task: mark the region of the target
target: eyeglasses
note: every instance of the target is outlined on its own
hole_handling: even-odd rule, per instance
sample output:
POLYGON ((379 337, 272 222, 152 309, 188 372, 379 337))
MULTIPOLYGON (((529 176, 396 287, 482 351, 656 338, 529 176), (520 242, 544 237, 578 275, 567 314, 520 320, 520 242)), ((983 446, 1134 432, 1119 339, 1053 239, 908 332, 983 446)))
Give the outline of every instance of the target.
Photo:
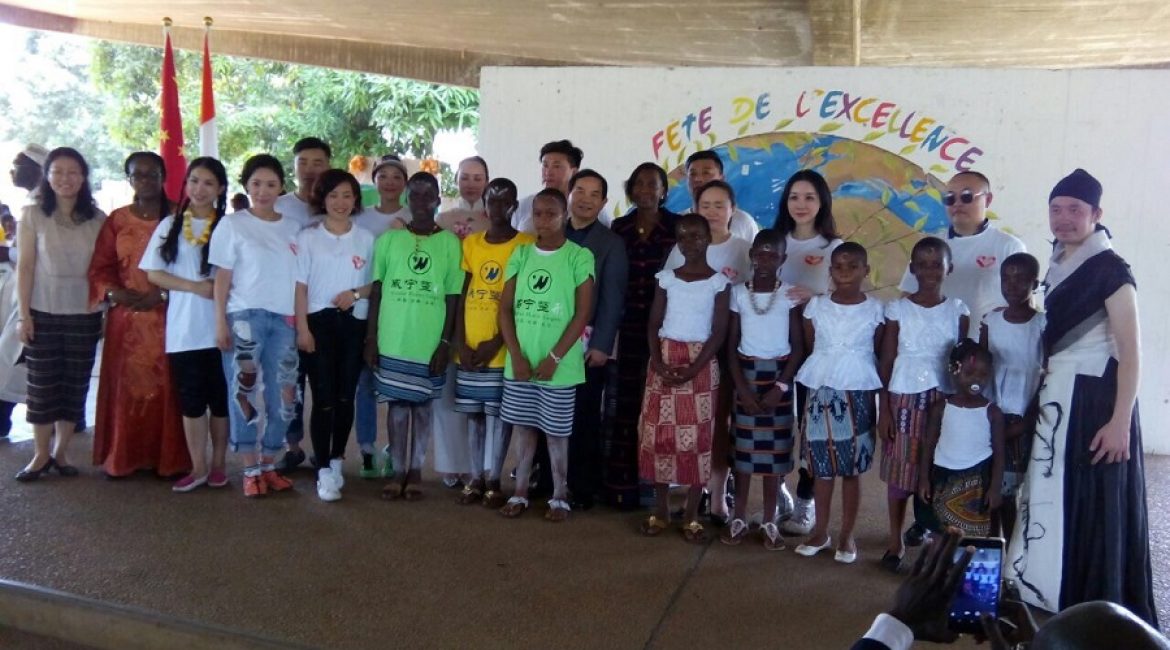
POLYGON ((965 204, 970 204, 977 198, 988 194, 987 190, 973 193, 968 190, 963 190, 958 196, 953 192, 948 192, 943 196, 942 201, 945 206, 953 206, 958 202, 965 204))

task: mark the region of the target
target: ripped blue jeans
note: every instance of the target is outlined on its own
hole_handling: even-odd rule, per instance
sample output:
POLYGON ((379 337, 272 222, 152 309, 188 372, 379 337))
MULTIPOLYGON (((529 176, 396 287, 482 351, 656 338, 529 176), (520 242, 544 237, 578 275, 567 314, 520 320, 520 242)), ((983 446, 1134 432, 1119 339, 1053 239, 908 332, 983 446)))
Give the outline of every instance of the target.
POLYGON ((276 455, 283 449, 287 430, 300 398, 297 387, 298 355, 295 343, 295 332, 291 318, 262 309, 247 309, 226 315, 233 338, 233 350, 223 354, 224 371, 228 382, 231 449, 235 452, 257 453, 257 428, 260 417, 258 391, 262 388, 265 411, 264 430, 259 452, 264 455, 276 455))

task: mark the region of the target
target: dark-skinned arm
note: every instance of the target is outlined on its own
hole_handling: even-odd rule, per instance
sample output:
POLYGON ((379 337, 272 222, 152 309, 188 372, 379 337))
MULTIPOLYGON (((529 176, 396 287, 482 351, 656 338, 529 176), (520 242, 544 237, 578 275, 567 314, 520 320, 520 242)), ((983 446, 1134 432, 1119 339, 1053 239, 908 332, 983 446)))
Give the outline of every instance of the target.
POLYGON ((987 490, 986 501, 989 510, 997 510, 1001 504, 1002 479, 1005 461, 1005 427, 1004 416, 999 407, 991 403, 988 408, 988 415, 991 431, 992 457, 991 482, 987 490))
POLYGON ((514 305, 516 280, 514 276, 507 280, 501 296, 498 317, 498 322, 500 333, 512 362, 513 378, 517 381, 530 381, 532 372, 531 364, 524 356, 520 346, 516 332, 514 316, 514 305))
POLYGON ((451 338, 454 333, 456 312, 459 302, 459 294, 450 294, 445 297, 445 319, 439 343, 432 356, 429 367, 432 376, 437 376, 445 374, 450 358, 451 338))
POLYGON ((932 500, 932 487, 930 477, 936 448, 941 432, 941 424, 943 413, 947 400, 941 399, 934 402, 929 409, 919 465, 918 496, 928 503, 932 500))
POLYGON ((378 365, 378 332, 382 286, 382 281, 375 281, 370 285, 369 304, 369 309, 367 321, 367 330, 364 349, 364 358, 367 365, 372 369, 376 369, 378 365))
POLYGON ((879 433, 892 441, 896 430, 894 424, 895 418, 894 410, 891 401, 889 387, 897 355, 900 327, 897 320, 887 320, 884 325, 877 328, 881 335, 880 341, 874 345, 878 348, 879 365, 878 370, 883 386, 879 394, 879 418, 878 427, 879 433))

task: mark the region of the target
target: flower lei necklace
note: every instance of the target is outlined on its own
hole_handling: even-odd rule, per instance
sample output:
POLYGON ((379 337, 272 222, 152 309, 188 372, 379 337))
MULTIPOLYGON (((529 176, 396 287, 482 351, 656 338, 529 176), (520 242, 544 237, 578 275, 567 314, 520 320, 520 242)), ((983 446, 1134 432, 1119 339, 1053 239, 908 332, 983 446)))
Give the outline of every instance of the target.
POLYGON ((764 315, 770 312, 776 301, 782 284, 778 280, 774 289, 769 295, 768 301, 762 309, 757 303, 754 290, 750 280, 746 284, 750 304, 754 312, 758 315, 764 315))
POLYGON ((193 236, 192 223, 196 216, 192 210, 188 209, 183 214, 184 223, 183 226, 183 234, 185 239, 194 246, 201 246, 205 245, 209 242, 216 216, 214 215, 210 218, 210 222, 199 237, 193 236))

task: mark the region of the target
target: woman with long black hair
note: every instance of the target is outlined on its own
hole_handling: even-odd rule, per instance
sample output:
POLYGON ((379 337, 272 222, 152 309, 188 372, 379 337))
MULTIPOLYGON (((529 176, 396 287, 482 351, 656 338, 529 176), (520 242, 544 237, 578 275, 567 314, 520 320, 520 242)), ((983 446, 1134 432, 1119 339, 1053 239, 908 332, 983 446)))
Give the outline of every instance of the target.
POLYGON ((169 292, 165 346, 173 383, 178 395, 187 447, 193 470, 171 488, 176 492, 188 492, 204 485, 215 488, 227 486, 225 462, 228 432, 227 388, 222 366, 222 353, 216 348, 212 268, 208 260, 210 237, 227 209, 228 179, 223 165, 212 157, 199 157, 188 164, 183 197, 174 215, 165 217, 156 228, 139 265, 152 283, 169 292), (207 441, 210 436, 212 449, 210 465, 207 456, 207 441))

